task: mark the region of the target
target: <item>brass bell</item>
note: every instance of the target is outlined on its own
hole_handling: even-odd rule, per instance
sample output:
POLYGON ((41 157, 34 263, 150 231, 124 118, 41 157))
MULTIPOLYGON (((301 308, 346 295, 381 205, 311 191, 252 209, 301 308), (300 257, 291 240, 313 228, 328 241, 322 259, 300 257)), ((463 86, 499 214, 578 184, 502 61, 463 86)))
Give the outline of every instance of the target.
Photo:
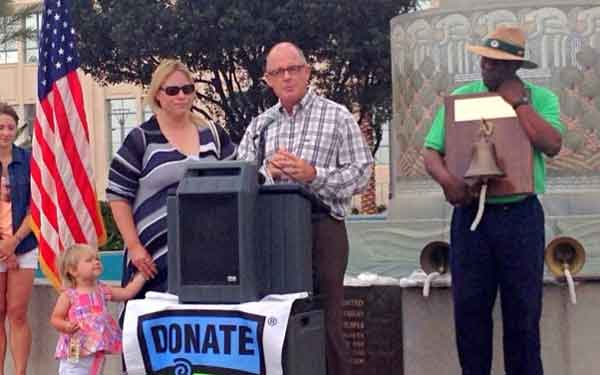
POLYGON ((486 137, 481 137, 478 141, 473 144, 471 162, 464 176, 466 178, 485 178, 500 177, 506 174, 501 170, 497 164, 497 162, 494 143, 488 141, 486 137))
POLYGON ((586 257, 583 245, 578 241, 571 237, 562 236, 554 239, 548 244, 545 250, 545 262, 550 272, 556 277, 565 277, 565 266, 567 266, 569 271, 573 275, 581 271, 585 263, 586 257))
POLYGON ((577 273, 582 269, 585 262, 585 252, 583 247, 580 242, 570 237, 558 237, 551 241, 545 249, 545 261, 550 271, 556 277, 564 277, 567 283, 571 302, 573 304, 577 303, 574 278, 573 280, 573 275, 577 273))
POLYGON ((420 259, 421 268, 428 274, 435 272, 438 272, 440 275, 446 273, 449 269, 449 243, 442 241, 433 241, 426 245, 421 252, 420 259))

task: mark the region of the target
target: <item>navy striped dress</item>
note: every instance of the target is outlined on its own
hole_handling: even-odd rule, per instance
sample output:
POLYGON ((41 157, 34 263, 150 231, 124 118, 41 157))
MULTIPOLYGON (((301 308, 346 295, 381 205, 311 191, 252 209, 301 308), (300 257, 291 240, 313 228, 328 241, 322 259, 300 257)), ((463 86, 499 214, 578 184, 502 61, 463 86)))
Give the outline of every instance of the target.
MULTIPOLYGON (((146 291, 167 291, 167 207, 166 203, 168 191, 172 188, 176 188, 183 176, 187 163, 192 160, 219 160, 234 159, 237 147, 231 141, 228 135, 221 127, 215 126, 218 134, 218 143, 210 128, 199 128, 200 151, 198 156, 188 156, 180 152, 170 144, 162 133, 155 115, 128 134, 113 159, 110 166, 108 186, 106 192, 108 201, 127 200, 132 208, 134 221, 140 241, 154 259, 158 269, 158 275, 147 283, 136 298, 143 298, 146 291)), ((123 281, 124 285, 137 270, 131 262, 125 248, 123 281)))

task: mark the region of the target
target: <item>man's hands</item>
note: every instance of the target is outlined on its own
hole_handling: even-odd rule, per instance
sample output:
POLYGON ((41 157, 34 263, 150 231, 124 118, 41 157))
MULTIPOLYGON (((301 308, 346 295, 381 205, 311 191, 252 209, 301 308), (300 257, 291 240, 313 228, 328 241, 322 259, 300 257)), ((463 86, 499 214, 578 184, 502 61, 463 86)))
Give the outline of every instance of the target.
POLYGON ((501 95, 504 100, 512 106, 516 103, 520 101, 521 98, 527 95, 523 82, 517 79, 511 79, 503 82, 500 86, 497 91, 498 94, 501 95))
POLYGON ((470 185, 466 183, 463 179, 460 179, 453 175, 449 174, 449 179, 442 184, 443 190, 447 201, 454 206, 463 206, 468 204, 476 197, 479 184, 474 185, 470 185))
POLYGON ((268 162, 267 167, 274 180, 278 180, 285 176, 297 182, 310 183, 316 176, 316 169, 305 160, 301 159, 285 150, 279 149, 268 162))

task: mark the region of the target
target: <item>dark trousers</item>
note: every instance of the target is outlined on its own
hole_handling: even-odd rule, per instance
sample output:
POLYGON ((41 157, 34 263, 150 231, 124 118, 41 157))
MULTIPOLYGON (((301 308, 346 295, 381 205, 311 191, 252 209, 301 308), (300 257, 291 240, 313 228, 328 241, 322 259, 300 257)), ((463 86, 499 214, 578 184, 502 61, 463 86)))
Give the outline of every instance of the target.
POLYGON ((463 375, 489 375, 491 370, 493 329, 492 312, 498 289, 500 293, 503 322, 503 335, 505 374, 510 375, 542 375, 543 371, 540 350, 539 324, 542 306, 544 247, 544 213, 537 197, 531 196, 522 201, 504 205, 486 205, 482 220, 475 232, 469 230, 477 209, 475 205, 454 209, 451 226, 451 268, 457 348, 463 375))
POLYGON ((349 247, 345 223, 327 216, 313 222, 313 266, 316 278, 315 291, 325 297, 326 343, 326 351, 327 371, 328 375, 350 375, 350 369, 349 352, 342 333, 344 295, 343 280, 348 261, 349 247))

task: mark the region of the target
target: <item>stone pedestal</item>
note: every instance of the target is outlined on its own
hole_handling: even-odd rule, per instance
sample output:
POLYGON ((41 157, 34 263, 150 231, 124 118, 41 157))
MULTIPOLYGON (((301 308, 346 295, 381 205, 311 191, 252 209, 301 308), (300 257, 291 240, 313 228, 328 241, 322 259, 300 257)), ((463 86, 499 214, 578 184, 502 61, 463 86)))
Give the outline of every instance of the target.
MULTIPOLYGON (((542 318, 540 326, 541 334, 542 358, 545 375, 562 375, 593 374, 600 365, 596 349, 600 343, 600 330, 594 319, 599 313, 600 299, 599 284, 594 281, 580 283, 576 286, 578 305, 570 304, 567 289, 563 286, 546 283, 544 291, 542 318)), ((428 299, 423 298, 421 288, 402 288, 403 350, 404 374, 409 375, 446 374, 461 374, 456 351, 453 314, 450 288, 433 288, 428 299)), ((493 315, 494 331, 493 374, 503 374, 502 323, 500 306, 501 302, 498 297, 493 315)))

